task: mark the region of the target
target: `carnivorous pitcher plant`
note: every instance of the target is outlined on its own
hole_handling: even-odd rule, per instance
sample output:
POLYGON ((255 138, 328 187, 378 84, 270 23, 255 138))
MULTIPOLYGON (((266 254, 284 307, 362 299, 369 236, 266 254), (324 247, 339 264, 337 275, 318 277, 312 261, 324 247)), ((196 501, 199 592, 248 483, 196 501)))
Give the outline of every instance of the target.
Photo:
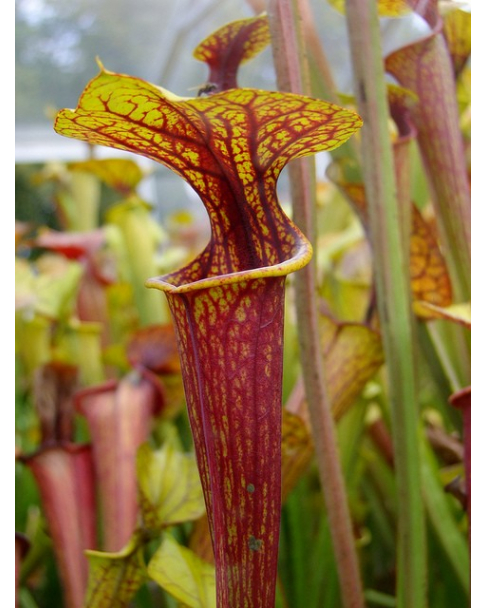
POLYGON ((356 113, 326 102, 294 94, 244 88, 233 88, 192 98, 179 97, 160 87, 137 78, 108 71, 100 64, 100 73, 85 87, 76 110, 63 109, 56 117, 55 130, 62 135, 141 154, 168 167, 185 180, 201 198, 209 216, 212 237, 203 251, 189 265, 163 276, 139 279, 166 294, 175 324, 189 416, 213 542, 216 568, 217 606, 222 607, 274 607, 281 504, 281 461, 282 371, 285 276, 305 266, 313 255, 310 243, 283 211, 277 197, 277 179, 290 160, 338 147, 359 129, 362 120, 356 113))

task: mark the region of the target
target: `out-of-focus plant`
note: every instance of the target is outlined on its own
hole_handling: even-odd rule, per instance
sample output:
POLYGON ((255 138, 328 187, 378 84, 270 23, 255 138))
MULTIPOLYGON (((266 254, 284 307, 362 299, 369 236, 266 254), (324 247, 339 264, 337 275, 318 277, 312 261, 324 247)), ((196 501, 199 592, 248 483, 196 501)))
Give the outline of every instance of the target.
POLYGON ((197 45, 193 56, 208 65, 208 80, 195 98, 183 98, 133 77, 102 71, 83 91, 77 108, 58 113, 56 131, 89 142, 89 160, 44 168, 34 179, 54 186, 59 231, 18 224, 16 232, 18 401, 16 453, 20 494, 16 541, 17 600, 22 606, 53 605, 60 584, 66 606, 139 606, 244 607, 459 606, 469 602, 470 482, 470 161, 470 13, 436 3, 332 2, 348 32, 356 96, 338 91, 313 18, 313 7, 305 0, 269 2, 249 2, 259 15, 227 24, 197 45), (137 190, 144 175, 133 159, 96 159, 96 145, 106 145, 141 154, 169 166, 195 189, 209 213, 211 232, 208 245, 186 230, 173 234, 177 222, 159 227, 137 190), (238 67, 271 43, 280 92, 238 88, 238 67), (387 32, 413 16, 427 34, 388 54, 387 32), (295 222, 288 219, 276 197, 277 178, 288 162, 290 192, 278 195, 295 222), (318 174, 307 156, 329 150, 327 169, 318 174), (157 289, 166 293, 172 320, 157 289))
MULTIPOLYGON (((202 515, 204 505, 194 457, 185 453, 172 422, 184 405, 174 329, 171 323, 151 323, 139 313, 132 276, 123 244, 123 232, 108 220, 86 230, 55 230, 18 224, 16 244, 17 295, 16 299, 18 394, 17 459, 20 503, 17 579, 18 603, 43 601, 43 593, 53 593, 43 583, 46 557, 53 553, 64 606, 101 605, 111 593, 108 586, 99 585, 102 576, 95 557, 87 558, 86 551, 129 552, 132 535, 144 541, 136 547, 136 555, 156 531, 202 515), (138 448, 152 437, 152 450, 165 443, 166 436, 175 438, 174 456, 155 471, 157 481, 164 473, 179 481, 187 477, 177 490, 182 504, 190 494, 195 506, 160 522, 153 532, 142 531, 136 461, 138 448), (37 503, 38 492, 43 517, 34 519, 29 510, 37 503), (32 506, 22 500, 35 494, 32 506), (53 545, 46 543, 46 531, 53 545), (184 473, 192 468, 192 478, 184 473)), ((104 186, 111 190, 112 207, 120 196, 134 195, 134 189, 143 176, 139 166, 131 160, 113 159, 80 163, 104 186)), ((49 167, 34 176, 34 184, 47 178, 59 186, 59 172, 65 176, 78 170, 79 164, 56 168, 55 179, 49 167)), ((121 603, 138 589, 135 584, 129 590, 113 592, 121 603)), ((156 265, 156 250, 153 246, 149 264, 156 265)), ((152 475, 146 476, 145 485, 155 483, 152 475)), ((148 214, 144 220, 146 228, 153 221, 148 214)), ((162 233, 153 222, 152 234, 162 233)), ((166 501, 172 490, 164 485, 166 501)), ((47 598, 47 605, 54 605, 54 598, 47 598)), ((121 585, 118 571, 114 584, 121 585)), ((118 562, 124 571, 127 561, 118 562)))

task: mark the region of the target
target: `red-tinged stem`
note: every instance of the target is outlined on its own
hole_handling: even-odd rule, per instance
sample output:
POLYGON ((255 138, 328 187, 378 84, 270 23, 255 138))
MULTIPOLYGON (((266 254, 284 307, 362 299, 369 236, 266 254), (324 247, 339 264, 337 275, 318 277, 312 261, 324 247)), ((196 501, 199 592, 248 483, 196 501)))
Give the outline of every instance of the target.
MULTIPOLYGON (((333 76, 331 69, 322 47, 319 34, 316 27, 312 9, 308 0, 299 0, 299 10, 305 36, 305 41, 311 54, 313 60, 316 65, 320 78, 320 82, 313 82, 312 84, 324 90, 325 92, 324 98, 334 103, 339 103, 333 76)), ((267 4, 266 0, 246 0, 256 14, 262 13, 265 9, 267 4)))
MULTIPOLYGON (((351 608, 364 606, 361 578, 348 503, 332 409, 327 389, 326 370, 322 363, 322 356, 317 308, 315 304, 317 289, 315 274, 315 266, 309 271, 306 267, 295 277, 296 299, 296 307, 299 329, 300 351, 302 355, 303 375, 311 422, 311 427, 316 448, 316 455, 334 549, 340 583, 343 606, 351 608)), ((297 192, 293 197, 296 208, 302 200, 297 192)), ((303 225, 294 214, 297 225, 303 225)), ((294 178, 294 184, 300 183, 294 178)))
MULTIPOLYGON (((326 505, 340 583, 343 606, 353 608, 364 606, 361 578, 353 535, 344 479, 342 472, 337 439, 322 359, 318 318, 316 272, 315 262, 311 261, 295 278, 297 319, 299 330, 300 348, 304 381, 322 488, 326 505)), ((299 51, 291 1, 269 1, 269 15, 271 24, 274 58, 280 90, 302 93, 303 86, 299 59, 302 55, 299 51)), ((295 222, 311 241, 315 240, 314 208, 310 187, 312 180, 309 164, 301 160, 289 166, 295 222)))

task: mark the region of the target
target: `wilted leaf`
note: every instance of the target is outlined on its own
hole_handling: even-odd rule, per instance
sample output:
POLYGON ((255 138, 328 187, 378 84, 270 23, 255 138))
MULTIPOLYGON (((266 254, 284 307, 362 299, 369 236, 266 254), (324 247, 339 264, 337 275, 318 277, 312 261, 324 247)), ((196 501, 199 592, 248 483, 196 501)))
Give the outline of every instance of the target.
POLYGON ((146 566, 143 559, 143 546, 139 535, 135 534, 130 541, 121 551, 114 553, 105 553, 97 551, 86 551, 89 563, 89 573, 88 588, 85 601, 85 608, 126 608, 130 600, 147 578, 146 566))
POLYGON ((410 267, 412 292, 414 300, 419 300, 427 302, 435 306, 448 307, 452 302, 452 287, 444 258, 432 231, 418 209, 413 205, 412 210, 412 231, 410 249, 410 267))
POLYGON ((169 443, 165 443, 161 449, 153 451, 148 444, 143 444, 139 449, 137 455, 137 473, 139 492, 140 506, 145 527, 152 529, 159 529, 163 527, 197 519, 205 512, 205 506, 200 479, 195 458, 192 454, 179 452, 169 443))
POLYGON ((214 564, 214 553, 209 522, 207 514, 204 514, 203 516, 194 522, 189 541, 189 548, 197 554, 204 561, 214 564))
POLYGON ((213 565, 203 561, 189 549, 178 544, 170 535, 166 534, 159 548, 148 564, 148 575, 187 608, 216 608, 216 593, 215 570, 213 565))
POLYGON ((302 418, 284 408, 283 411, 282 434, 282 495, 284 500, 306 469, 310 462, 314 452, 314 448, 310 429, 302 418))
POLYGON ((450 305, 450 306, 443 307, 424 301, 417 301, 413 303, 413 309, 418 316, 425 319, 445 319, 457 323, 466 327, 471 328, 471 302, 450 305))
POLYGON ((132 335, 127 346, 127 358, 132 366, 141 365, 157 374, 168 374, 180 372, 180 362, 177 349, 176 337, 173 324, 167 324, 165 325, 154 325, 138 329, 132 335))
POLYGON ((33 386, 33 400, 40 425, 42 444, 50 444, 63 441, 68 442, 73 440, 74 424, 73 395, 78 383, 78 368, 59 361, 51 361, 50 363, 40 366, 35 370, 33 386))
MULTIPOLYGON (((326 369, 326 386, 335 421, 339 419, 355 401, 364 388, 366 384, 376 373, 384 362, 384 357, 380 334, 364 324, 352 322, 341 322, 336 320, 327 312, 321 310, 321 340, 323 351, 323 363, 326 369)), ((305 394, 303 382, 300 378, 296 383, 285 407, 292 413, 298 413, 300 417, 305 417, 305 394)), ((302 435, 302 428, 298 435, 302 435)))
POLYGON ((360 393, 366 384, 380 368, 384 361, 384 357, 381 340, 379 333, 362 324, 349 322, 341 323, 336 321, 327 315, 322 315, 321 319, 322 335, 322 342, 324 354, 324 364, 326 368, 326 378, 328 386, 328 392, 335 418, 339 419, 360 393))
MULTIPOLYGON (((452 303, 452 288, 447 266, 433 232, 417 207, 412 205, 412 219, 410 243, 410 274, 412 294, 414 300, 426 301, 436 306, 447 307, 452 303)), ((367 203, 363 183, 348 181, 346 174, 346 167, 341 163, 333 163, 328 169, 329 178, 341 189, 360 217, 366 232, 368 229, 367 203)))

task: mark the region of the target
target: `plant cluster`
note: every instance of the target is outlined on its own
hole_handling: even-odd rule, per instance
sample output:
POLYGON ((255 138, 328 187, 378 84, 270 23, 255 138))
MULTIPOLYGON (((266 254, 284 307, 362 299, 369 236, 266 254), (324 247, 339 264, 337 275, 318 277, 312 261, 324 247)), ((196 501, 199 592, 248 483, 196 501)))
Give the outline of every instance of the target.
POLYGON ((195 97, 184 98, 135 77, 111 72, 103 66, 81 94, 77 108, 58 111, 54 127, 58 134, 87 142, 87 160, 44 166, 32 176, 35 190, 49 184, 56 204, 55 228, 24 222, 16 224, 16 469, 17 473, 16 586, 17 606, 114 607, 267 608, 391 606, 422 608, 467 606, 470 595, 470 229, 470 13, 433 2, 333 2, 347 17, 356 96, 338 96, 306 1, 274 0, 264 13, 255 1, 256 16, 226 24, 199 44, 193 55, 208 65, 208 82, 195 97), (182 211, 160 226, 139 192, 144 173, 135 158, 96 158, 98 145, 143 155, 170 168, 196 191, 208 214, 209 228, 182 211), (428 24, 428 35, 382 58, 380 18, 399 18, 414 11, 428 24), (238 87, 238 69, 271 44, 279 92, 238 87), (328 153, 326 174, 315 173, 314 154, 328 153), (282 170, 288 171, 289 196, 276 192, 282 170))

